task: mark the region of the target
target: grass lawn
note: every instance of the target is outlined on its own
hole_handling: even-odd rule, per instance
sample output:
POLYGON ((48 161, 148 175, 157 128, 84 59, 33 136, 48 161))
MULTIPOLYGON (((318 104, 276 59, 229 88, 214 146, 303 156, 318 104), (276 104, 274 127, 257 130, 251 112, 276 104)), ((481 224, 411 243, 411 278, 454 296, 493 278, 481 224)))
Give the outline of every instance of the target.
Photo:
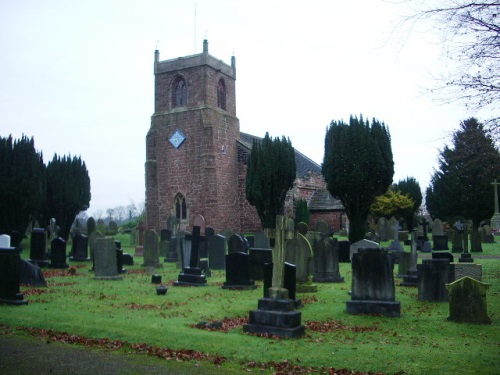
MULTIPOLYGON (((318 283, 318 292, 311 294, 299 294, 305 305, 300 308, 303 323, 306 327, 306 335, 299 339, 283 339, 259 337, 243 333, 242 324, 263 294, 261 281, 257 290, 244 291, 226 290, 220 288, 226 277, 222 271, 213 271, 206 287, 169 287, 166 296, 157 295, 151 277, 141 265, 142 257, 134 257, 135 266, 125 266, 128 272, 121 281, 94 280, 90 262, 72 262, 71 266, 76 268, 76 274, 71 274, 66 270, 43 270, 48 286, 44 288, 20 287, 29 305, 20 306, 0 305, 0 334, 5 333, 45 335, 50 339, 74 342, 90 346, 156 355, 164 358, 199 362, 214 367, 214 373, 232 370, 260 373, 280 372, 280 367, 298 365, 304 372, 311 367, 311 373, 327 372, 328 367, 363 372, 422 374, 500 374, 500 242, 494 244, 483 244, 484 253, 472 253, 476 263, 483 266, 483 282, 490 284, 487 296, 488 312, 492 320, 492 325, 459 324, 447 321, 449 310, 448 303, 417 302, 417 289, 399 286, 400 280, 396 278, 396 300, 401 302, 401 317, 393 318, 346 314, 346 307, 351 281, 350 264, 340 263, 340 271, 345 283, 318 283), (223 330, 207 330, 194 327, 198 322, 223 321, 223 330)), ((179 272, 172 263, 164 263, 164 267, 155 271, 162 276, 163 284, 170 285, 177 280, 179 272)), ((134 253, 126 236, 119 235, 124 252, 134 253)), ((29 257, 29 243, 25 239, 23 257, 29 257)))

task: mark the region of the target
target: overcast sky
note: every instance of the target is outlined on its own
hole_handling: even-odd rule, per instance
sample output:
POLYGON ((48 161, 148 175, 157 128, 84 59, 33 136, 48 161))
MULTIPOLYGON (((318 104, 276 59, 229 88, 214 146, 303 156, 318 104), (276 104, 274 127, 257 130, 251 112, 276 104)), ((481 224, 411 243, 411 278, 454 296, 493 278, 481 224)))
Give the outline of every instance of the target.
POLYGON ((228 0, 170 0, 116 1, 94 0, 77 1, 57 0, 1 0, 0 8, 0 136, 34 137, 37 150, 42 151, 46 165, 55 154, 81 156, 90 172, 92 197, 88 214, 144 201, 144 185, 145 140, 154 108, 153 71, 154 49, 159 48, 160 61, 201 52, 203 39, 209 39, 209 54, 230 64, 232 54, 236 57, 237 77, 236 86, 237 110, 241 131, 260 136, 289 136, 293 146, 319 164, 323 161, 325 130, 332 120, 347 120, 351 114, 384 121, 391 134, 395 166, 394 182, 410 177, 416 178, 424 191, 437 164, 438 152, 461 121, 474 114, 457 105, 439 105, 423 92, 433 85, 433 78, 450 68, 441 56, 442 48, 432 27, 414 31, 408 35, 395 26, 409 11, 406 4, 395 4, 379 0, 312 1, 228 0))

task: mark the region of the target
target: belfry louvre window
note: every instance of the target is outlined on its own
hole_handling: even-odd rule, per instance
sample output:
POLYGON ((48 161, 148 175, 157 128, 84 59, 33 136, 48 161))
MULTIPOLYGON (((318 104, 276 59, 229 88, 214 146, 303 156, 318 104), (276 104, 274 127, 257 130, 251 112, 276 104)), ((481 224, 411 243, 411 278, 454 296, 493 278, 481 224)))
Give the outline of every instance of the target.
POLYGON ((225 84, 223 79, 220 79, 217 86, 217 106, 222 109, 226 111, 226 89, 225 84))
POLYGON ((177 219, 179 222, 187 220, 187 207, 185 199, 181 194, 180 194, 176 196, 174 204, 175 208, 175 215, 177 219))
POLYGON ((174 79, 172 91, 172 107, 186 106, 187 102, 187 88, 185 80, 181 77, 179 76, 174 79))

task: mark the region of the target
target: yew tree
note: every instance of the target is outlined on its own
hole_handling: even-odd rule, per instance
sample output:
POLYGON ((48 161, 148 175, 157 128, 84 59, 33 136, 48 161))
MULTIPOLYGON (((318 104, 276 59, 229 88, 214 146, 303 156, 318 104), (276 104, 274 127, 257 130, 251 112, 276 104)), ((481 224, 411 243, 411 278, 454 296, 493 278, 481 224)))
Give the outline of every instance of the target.
POLYGON ((292 188, 296 175, 295 152, 289 139, 284 137, 271 139, 267 132, 263 140, 254 140, 251 152, 248 161, 246 179, 246 198, 251 205, 255 206, 263 228, 275 228, 276 222, 276 216, 283 213, 285 199, 288 191, 292 188))
POLYGON ((374 118, 371 122, 363 119, 351 116, 348 124, 343 121, 332 121, 326 133, 325 140, 325 151, 322 169, 330 194, 342 202, 349 220, 349 239, 352 243, 364 238, 367 230, 367 220, 371 207, 376 197, 385 193, 391 184, 394 172, 394 166, 390 134, 388 129, 384 123, 374 118))

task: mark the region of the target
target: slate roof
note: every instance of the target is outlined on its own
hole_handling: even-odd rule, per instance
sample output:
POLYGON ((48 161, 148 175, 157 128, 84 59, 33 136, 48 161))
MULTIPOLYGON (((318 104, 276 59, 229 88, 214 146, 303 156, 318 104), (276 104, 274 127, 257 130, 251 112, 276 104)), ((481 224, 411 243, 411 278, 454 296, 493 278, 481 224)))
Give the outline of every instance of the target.
MULTIPOLYGON (((302 178, 307 176, 308 172, 313 172, 319 175, 322 175, 321 166, 300 152, 295 149, 295 159, 297 170, 297 177, 302 178)), ((246 162, 250 153, 253 143, 254 139, 258 140, 262 140, 262 138, 246 133, 240 132, 240 139, 238 142, 238 160, 246 162)))
POLYGON ((308 207, 310 211, 339 210, 343 211, 344 208, 340 200, 336 199, 325 189, 317 189, 313 194, 310 199, 308 203, 308 207))

